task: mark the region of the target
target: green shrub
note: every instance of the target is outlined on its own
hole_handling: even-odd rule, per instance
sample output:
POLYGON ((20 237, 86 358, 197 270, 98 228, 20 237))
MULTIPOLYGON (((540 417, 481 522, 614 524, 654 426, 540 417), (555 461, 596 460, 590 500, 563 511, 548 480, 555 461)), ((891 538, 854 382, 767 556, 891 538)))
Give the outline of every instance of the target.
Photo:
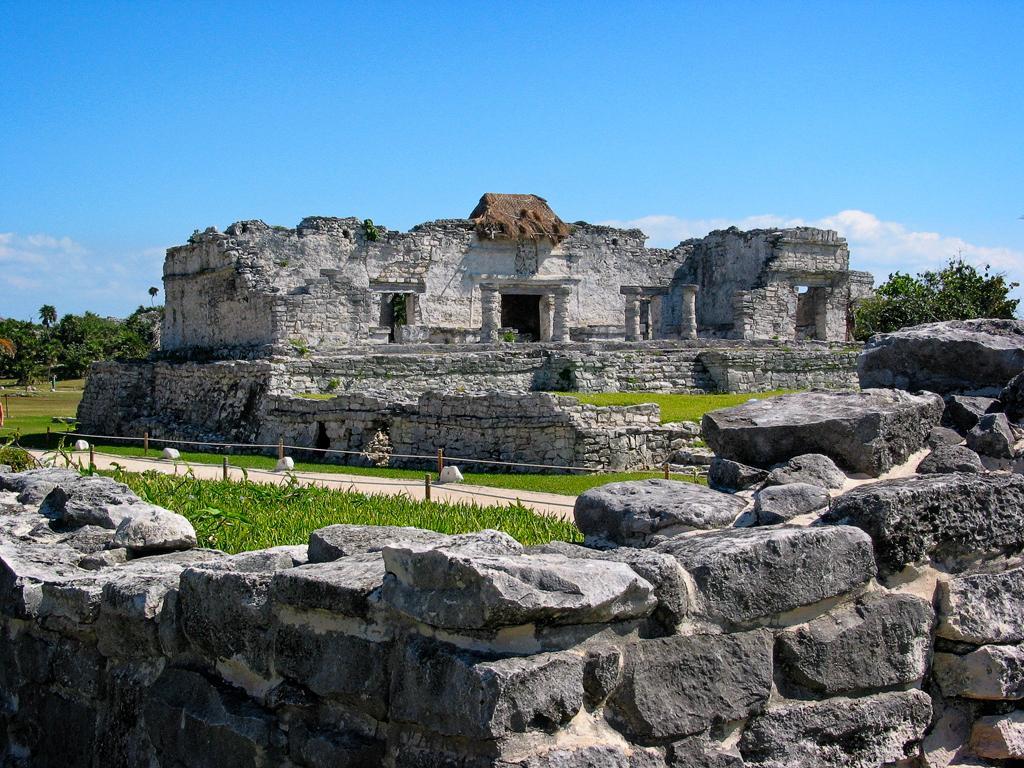
POLYGON ((35 461, 31 455, 25 450, 19 447, 11 445, 0 446, 0 465, 9 465, 14 472, 21 472, 35 467, 35 461))

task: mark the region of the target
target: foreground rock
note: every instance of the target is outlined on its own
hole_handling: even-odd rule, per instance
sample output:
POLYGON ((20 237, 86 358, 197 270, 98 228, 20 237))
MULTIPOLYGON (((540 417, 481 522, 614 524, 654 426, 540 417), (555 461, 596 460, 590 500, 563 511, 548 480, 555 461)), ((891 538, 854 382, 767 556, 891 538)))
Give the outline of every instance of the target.
POLYGON ((709 467, 708 483, 711 488, 722 491, 733 492, 747 489, 762 484, 767 478, 768 474, 766 470, 719 457, 715 457, 709 467))
POLYGON ((804 483, 830 489, 841 489, 847 480, 845 475, 828 456, 820 454, 804 454, 791 459, 784 465, 774 468, 769 474, 766 482, 770 485, 780 485, 792 483, 804 483))
POLYGON ((745 500, 694 483, 657 479, 606 484, 587 491, 577 498, 574 511, 575 522, 589 539, 617 545, 648 546, 654 537, 674 535, 689 530, 729 527, 746 506, 745 500))
POLYGON ((798 516, 821 510, 828 506, 830 497, 826 489, 813 485, 798 482, 784 485, 769 486, 758 491, 755 496, 754 516, 758 525, 767 525, 784 522, 798 516))
POLYGON ((946 404, 943 420, 961 433, 965 433, 974 428, 983 416, 994 410, 998 410, 999 402, 993 398, 955 394, 946 396, 945 400, 946 404))
POLYGON ((961 697, 983 700, 1024 700, 1024 649, 1017 646, 986 645, 962 656, 949 653, 936 653, 934 660, 934 675, 943 694, 948 697, 961 697))
POLYGON ((93 476, 89 477, 79 477, 72 483, 65 482, 55 485, 42 502, 40 513, 48 517, 58 524, 67 527, 91 525, 114 529, 125 519, 131 516, 132 507, 141 503, 137 495, 127 486, 106 477, 93 476))
POLYGON ((829 511, 821 517, 823 522, 857 526, 870 534, 880 569, 888 573, 898 572, 908 565, 931 559, 951 569, 963 570, 964 564, 985 556, 1024 548, 1024 477, 1013 475, 954 473, 928 475, 884 481, 855 488, 834 500, 829 511))
POLYGON ((873 578, 875 571, 870 540, 864 532, 851 527, 821 528, 780 527, 770 528, 734 529, 673 538, 655 547, 655 551, 673 555, 697 584, 697 604, 693 615, 730 627, 753 626, 797 608, 814 604, 854 590, 873 578))
POLYGON ((112 541, 115 547, 123 547, 134 556, 188 549, 195 547, 197 543, 196 533, 193 526, 185 517, 162 508, 150 505, 141 505, 132 508, 132 515, 122 520, 115 531, 112 541))
POLYGON ((958 472, 977 473, 986 471, 979 454, 963 445, 942 445, 933 449, 917 468, 918 474, 932 474, 958 472))
POLYGON ((315 530, 310 534, 308 556, 310 563, 328 562, 349 556, 382 551, 385 546, 408 544, 422 544, 427 545, 438 544, 446 540, 447 536, 432 531, 410 527, 337 524, 315 530))
POLYGON ((1005 413, 987 414, 980 418, 976 426, 967 433, 967 446, 978 454, 995 458, 1010 459, 1015 457, 1014 445, 1016 441, 1005 413))
POLYGON ((812 451, 829 456, 847 469, 876 476, 903 462, 923 445, 925 438, 941 417, 943 406, 941 398, 931 394, 912 395, 898 390, 867 390, 855 393, 815 392, 791 394, 708 413, 703 417, 702 426, 706 441, 722 457, 749 465, 767 468, 812 451))
POLYGON ((740 739, 740 749, 747 766, 797 766, 804 768, 877 768, 882 765, 895 764, 912 755, 931 718, 930 697, 918 690, 886 693, 855 699, 838 699, 802 704, 792 704, 772 709, 752 721, 740 739))
POLYGON ((0 474, 0 490, 16 493, 19 504, 40 504, 47 495, 58 485, 76 483, 82 478, 79 473, 70 469, 50 468, 41 468, 20 473, 8 474, 0 474))
POLYGON ((893 333, 877 335, 871 338, 858 360, 858 372, 861 388, 891 387, 913 391, 924 390, 940 393, 967 392, 992 388, 1000 391, 1009 380, 1024 370, 1024 321, 992 319, 930 323, 903 329, 893 333))
POLYGON ((1018 643, 1024 641, 1024 567, 998 573, 985 573, 962 576, 938 583, 939 625, 936 633, 943 638, 981 645, 991 643, 1018 643))
POLYGON ((1011 421, 1018 422, 1024 418, 1024 371, 1014 376, 1003 389, 999 395, 999 399, 1001 406, 1008 417, 1011 421))
POLYGON ((970 740, 971 749, 980 757, 992 760, 1017 760, 1024 759, 1024 712, 1015 711, 1004 715, 990 716, 981 718, 975 723, 970 740))

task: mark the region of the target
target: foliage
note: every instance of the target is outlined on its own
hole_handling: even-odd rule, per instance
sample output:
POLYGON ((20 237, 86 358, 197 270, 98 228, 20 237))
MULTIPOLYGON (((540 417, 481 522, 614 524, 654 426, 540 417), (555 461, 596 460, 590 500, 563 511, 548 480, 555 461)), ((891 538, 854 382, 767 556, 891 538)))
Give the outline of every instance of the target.
POLYGON ((57 313, 56 309, 53 305, 45 304, 39 309, 39 315, 42 325, 47 328, 53 326, 57 321, 57 313))
POLYGON ((21 472, 35 467, 36 463, 33 457, 24 449, 10 442, 0 443, 0 465, 7 465, 11 467, 13 472, 21 472))
POLYGON ((380 236, 380 230, 376 227, 371 219, 365 219, 363 222, 363 230, 366 240, 371 241, 377 241, 380 236))
POLYGON ((888 280, 876 290, 874 296, 861 302, 855 311, 854 337, 863 341, 875 333, 885 333, 928 322, 982 318, 1013 318, 1020 301, 1009 298, 1009 292, 1019 286, 1017 282, 1008 282, 1004 274, 991 272, 988 264, 981 271, 960 259, 953 259, 940 271, 925 271, 915 277, 898 272, 889 275, 888 280))
POLYGON ((116 470, 111 473, 118 481, 125 483, 144 499, 182 514, 195 526, 200 544, 234 553, 271 546, 304 544, 313 530, 336 523, 412 526, 453 534, 488 529, 504 530, 525 545, 543 544, 553 540, 582 541, 582 535, 572 523, 555 518, 539 515, 519 504, 505 507, 482 507, 471 504, 452 504, 416 501, 403 496, 366 495, 303 485, 296 480, 284 486, 248 482, 198 480, 191 476, 174 476, 151 471, 138 474, 116 470))
POLYGON ((13 346, 14 353, 10 354, 8 344, 3 344, 6 353, 0 356, 0 377, 10 377, 22 384, 32 384, 52 374, 62 378, 80 378, 94 361, 118 358, 135 359, 147 357, 153 349, 157 324, 161 318, 160 310, 140 306, 128 319, 103 318, 89 311, 82 315, 67 314, 55 323, 56 310, 46 304, 40 311, 43 322, 39 324, 11 319, 0 320, 0 336, 13 346))
POLYGON ((308 357, 311 351, 307 342, 304 338, 298 337, 296 338, 289 339, 289 344, 296 353, 303 357, 308 357))

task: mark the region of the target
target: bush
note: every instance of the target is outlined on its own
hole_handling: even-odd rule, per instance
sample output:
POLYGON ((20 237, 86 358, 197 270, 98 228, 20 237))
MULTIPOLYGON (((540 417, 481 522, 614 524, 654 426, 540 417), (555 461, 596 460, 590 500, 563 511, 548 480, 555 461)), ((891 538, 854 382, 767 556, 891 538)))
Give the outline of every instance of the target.
POLYGON ((25 450, 19 447, 11 445, 0 446, 0 465, 7 465, 11 467, 13 472, 22 472, 34 468, 36 464, 32 456, 25 450))

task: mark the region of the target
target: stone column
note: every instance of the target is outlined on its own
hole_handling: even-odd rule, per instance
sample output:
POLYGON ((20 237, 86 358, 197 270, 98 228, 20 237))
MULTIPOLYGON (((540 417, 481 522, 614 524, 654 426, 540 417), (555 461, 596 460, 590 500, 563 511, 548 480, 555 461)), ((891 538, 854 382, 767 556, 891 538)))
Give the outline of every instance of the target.
POLYGON ((681 297, 682 301, 680 329, 680 338, 685 339, 697 339, 697 325, 695 305, 695 301, 698 285, 686 284, 681 286, 681 297))
POLYGON ((500 327, 501 317, 501 297, 497 287, 481 285, 481 327, 480 342, 487 343, 494 341, 494 335, 500 327))
POLYGON ((569 299, 572 290, 568 287, 558 287, 552 295, 553 307, 551 341, 556 342, 570 342, 569 311, 569 299))
POLYGON ((625 341, 640 341, 640 321, 641 317, 640 308, 640 298, 639 293, 624 293, 625 301, 625 341))

